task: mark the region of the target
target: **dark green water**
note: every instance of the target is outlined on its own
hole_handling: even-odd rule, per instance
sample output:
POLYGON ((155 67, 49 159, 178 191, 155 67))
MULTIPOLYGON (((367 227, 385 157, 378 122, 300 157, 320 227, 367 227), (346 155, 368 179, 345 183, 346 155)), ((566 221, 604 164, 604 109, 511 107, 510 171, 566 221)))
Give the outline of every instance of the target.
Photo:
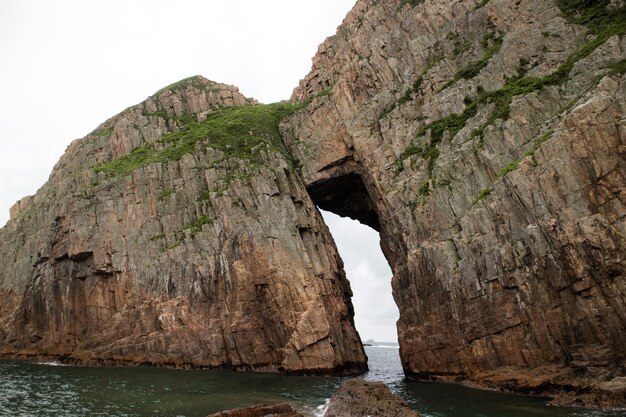
MULTIPOLYGON (((45 365, 18 361, 0 361, 0 416, 48 416, 80 417, 93 416, 169 416, 201 417, 224 409, 261 403, 289 401, 304 412, 315 414, 341 382, 339 378, 312 377, 290 377, 268 374, 248 374, 220 371, 186 371, 145 368, 83 368, 45 365)), ((385 382, 426 417, 607 417, 626 416, 625 412, 605 412, 547 407, 544 400, 471 389, 452 384, 429 384, 404 381, 398 359, 398 350, 394 348, 367 347, 371 370, 366 378, 385 382)))

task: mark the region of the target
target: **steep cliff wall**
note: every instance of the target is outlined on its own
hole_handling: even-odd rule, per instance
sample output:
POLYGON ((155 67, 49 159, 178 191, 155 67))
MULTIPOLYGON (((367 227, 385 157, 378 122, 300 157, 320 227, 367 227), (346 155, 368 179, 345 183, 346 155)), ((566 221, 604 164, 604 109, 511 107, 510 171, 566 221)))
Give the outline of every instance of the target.
POLYGON ((44 186, 36 194, 15 205, 8 225, 0 231, 0 353, 13 356, 52 355, 84 363, 140 363, 295 372, 357 372, 366 369, 366 358, 354 327, 350 288, 330 234, 306 192, 278 136, 278 121, 296 107, 287 104, 259 105, 241 95, 236 88, 195 77, 173 85, 104 123, 88 136, 72 143, 44 186))
POLYGON ((525 392, 577 392, 580 396, 561 401, 596 401, 603 404, 625 403, 626 383, 626 79, 624 75, 626 54, 626 15, 622 1, 437 0, 395 1, 360 0, 333 37, 320 46, 311 72, 294 92, 293 101, 316 98, 281 127, 290 151, 302 163, 304 180, 315 202, 322 207, 355 218, 380 230, 382 247, 393 269, 393 294, 401 312, 398 327, 403 367, 410 376, 440 379, 468 379, 493 386, 525 392))

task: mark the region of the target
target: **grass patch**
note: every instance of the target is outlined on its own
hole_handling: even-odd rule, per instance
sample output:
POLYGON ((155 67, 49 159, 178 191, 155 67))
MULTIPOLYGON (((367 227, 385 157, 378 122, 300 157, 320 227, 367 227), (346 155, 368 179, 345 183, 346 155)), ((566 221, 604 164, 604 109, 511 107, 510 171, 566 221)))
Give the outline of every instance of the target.
POLYGON ((161 191, 158 196, 158 200, 162 200, 176 192, 174 189, 167 189, 162 191, 161 191))
POLYGON ((482 58, 478 61, 470 65, 466 68, 458 72, 455 76, 455 81, 462 79, 470 79, 476 77, 482 69, 486 67, 488 63, 494 55, 498 53, 501 48, 503 41, 503 35, 495 32, 489 32, 484 35, 482 42, 483 46, 486 48, 482 58))
POLYGON ((90 136, 97 137, 105 137, 110 136, 113 132, 114 128, 112 125, 111 127, 101 128, 94 130, 90 135, 90 136))
MULTIPOLYGON (((500 33, 492 32, 488 32, 484 35, 481 43, 485 49, 483 56, 479 61, 473 63, 456 73, 454 77, 443 86, 440 91, 447 89, 461 79, 470 79, 475 77, 479 74, 481 70, 485 68, 491 59, 501 48, 504 35, 500 33)), ((457 50, 455 45, 455 55, 457 50)))
MULTIPOLYGON (((165 252, 175 248, 181 245, 185 239, 185 231, 188 230, 190 231, 190 237, 194 238, 196 234, 202 231, 202 226, 212 223, 212 220, 206 215, 202 215, 193 222, 182 226, 182 228, 178 230, 174 233, 175 238, 174 242, 166 246, 161 252, 165 252)), ((157 235, 149 240, 155 240, 160 239, 165 237, 164 233, 163 235, 157 235)))
POLYGON ((514 160, 508 164, 504 167, 502 169, 497 175, 496 178, 499 179, 503 178, 505 176, 509 173, 517 169, 519 165, 520 161, 518 160, 514 160))
POLYGON ((394 102, 383 111, 379 118, 382 119, 390 113, 397 107, 411 100, 413 95, 418 91, 424 81, 424 77, 428 71, 430 71, 440 60, 437 61, 430 64, 420 73, 414 82, 405 92, 401 98, 394 102))
POLYGON ((436 143, 430 143, 422 148, 422 146, 412 145, 405 149, 398 158, 396 162, 396 166, 395 171, 397 175, 404 170, 403 161, 411 157, 417 156, 422 158, 428 160, 428 170, 431 175, 436 161, 440 154, 436 143))
POLYGON ((179 160, 185 154, 193 153, 199 144, 208 147, 220 150, 223 154, 223 160, 234 158, 247 160, 254 164, 260 164, 259 150, 264 149, 283 153, 291 162, 291 158, 287 153, 283 146, 278 127, 281 120, 309 104, 311 99, 302 103, 294 104, 281 102, 273 104, 224 108, 210 113, 204 121, 198 122, 196 116, 180 117, 179 120, 183 126, 180 130, 163 135, 159 141, 138 147, 127 155, 94 168, 95 172, 102 172, 118 177, 126 175, 137 169, 153 163, 160 163, 179 160))
POLYGON ((526 152, 524 156, 526 157, 531 156, 533 156, 538 149, 539 149, 542 144, 551 138, 553 134, 553 130, 550 130, 535 139, 533 146, 530 150, 526 152))
POLYGON ((475 205, 494 191, 494 189, 492 188, 485 188, 480 191, 477 197, 473 200, 472 205, 473 206, 475 205))
POLYGON ((626 59, 622 60, 609 66, 609 75, 614 76, 619 75, 623 75, 626 71, 626 59))
POLYGON ((165 233, 161 233, 154 236, 153 236, 148 240, 152 242, 159 240, 160 240, 166 237, 165 233))
POLYGON ((402 3, 402 5, 406 5, 407 4, 411 6, 412 7, 414 7, 424 2, 424 0, 403 0, 402 3))
POLYGON ((183 242, 178 240, 168 245, 162 250, 162 252, 166 252, 175 248, 179 246, 183 242))
POLYGON ((185 88, 189 87, 193 87, 199 90, 204 91, 219 91, 219 88, 216 87, 217 83, 209 80, 207 80, 200 76, 193 76, 181 80, 167 86, 161 89, 154 94, 153 97, 158 95, 166 91, 176 92, 185 88))
POLYGON ((198 233, 202 231, 202 226, 207 224, 211 224, 213 222, 212 221, 208 216, 205 215, 201 216, 193 222, 187 225, 183 226, 183 230, 187 230, 188 229, 190 230, 190 234, 192 238, 198 233))
POLYGON ((210 202, 210 192, 208 191, 204 191, 197 199, 197 201, 201 201, 210 202))
POLYGON ((429 195, 430 191, 430 182, 427 180, 422 183, 419 189, 419 194, 424 196, 429 195))
POLYGON ((624 33, 624 28, 626 25, 626 7, 611 10, 607 7, 610 5, 610 0, 556 0, 557 5, 568 22, 585 26, 589 28, 590 32, 599 35, 610 33, 615 34, 619 32, 624 33))

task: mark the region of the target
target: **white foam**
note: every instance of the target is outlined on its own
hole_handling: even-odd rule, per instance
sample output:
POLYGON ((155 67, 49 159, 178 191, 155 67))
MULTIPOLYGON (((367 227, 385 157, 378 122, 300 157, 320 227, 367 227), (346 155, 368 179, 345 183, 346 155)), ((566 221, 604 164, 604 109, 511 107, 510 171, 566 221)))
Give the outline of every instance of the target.
POLYGON ((50 366, 68 366, 60 362, 56 361, 52 361, 50 362, 38 362, 39 365, 50 366))
POLYGON ((328 407, 329 401, 330 403, 330 398, 328 398, 324 401, 326 402, 322 405, 320 405, 316 408, 315 415, 317 417, 324 417, 324 416, 326 413, 328 407))

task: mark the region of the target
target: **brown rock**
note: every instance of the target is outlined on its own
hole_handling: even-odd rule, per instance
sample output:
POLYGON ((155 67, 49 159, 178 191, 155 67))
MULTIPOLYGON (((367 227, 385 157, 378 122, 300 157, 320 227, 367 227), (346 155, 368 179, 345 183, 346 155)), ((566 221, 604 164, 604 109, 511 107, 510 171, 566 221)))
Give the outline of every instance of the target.
POLYGON ((242 370, 331 373, 352 373, 366 370, 366 357, 354 327, 350 287, 329 233, 276 136, 253 130, 267 127, 254 124, 257 119, 277 125, 255 102, 242 96, 235 88, 196 77, 174 84, 106 122, 88 136, 72 143, 56 166, 48 182, 34 196, 19 203, 6 227, 0 230, 0 353, 6 356, 47 355, 78 363, 146 364, 185 367, 224 367, 242 370), (237 106, 236 120, 252 121, 250 127, 232 137, 211 120, 227 118, 229 106, 237 106))
POLYGON ((298 413, 287 403, 281 403, 283 404, 271 405, 263 405, 246 408, 235 409, 209 415, 208 417, 303 417, 302 414, 298 413))
POLYGON ((312 99, 311 104, 281 127, 289 149, 301 162, 304 182, 317 205, 374 226, 381 232, 381 245, 393 271, 392 287, 400 312, 398 327, 403 367, 410 376, 429 379, 466 380, 510 390, 558 395, 568 391, 611 396, 602 384, 624 376, 626 349, 626 164, 623 145, 625 141, 626 78, 617 68, 626 59, 626 38, 622 35, 607 37, 583 54, 589 44, 589 29, 569 21, 553 1, 462 1, 428 0, 421 2, 360 0, 334 35, 319 48, 310 73, 293 92, 292 100, 312 99), (537 79, 553 74, 570 57, 574 63, 568 75, 525 90, 513 78, 537 79), (528 375, 545 375, 538 385, 528 375), (501 375, 507 382, 493 383, 501 375), (510 93, 510 101, 498 101, 510 93))
POLYGON ((362 379, 351 379, 344 382, 331 399, 324 415, 326 417, 361 417, 365 416, 374 417, 419 417, 418 413, 410 409, 408 405, 405 401, 391 393, 388 387, 383 382, 369 382, 362 379))

